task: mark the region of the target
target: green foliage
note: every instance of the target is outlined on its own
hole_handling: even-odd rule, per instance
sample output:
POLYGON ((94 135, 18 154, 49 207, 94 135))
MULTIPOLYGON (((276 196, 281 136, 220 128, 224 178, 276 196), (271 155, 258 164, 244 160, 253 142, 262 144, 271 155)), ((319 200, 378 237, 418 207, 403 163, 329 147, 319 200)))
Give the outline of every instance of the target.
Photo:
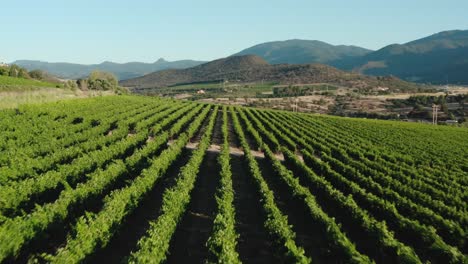
POLYGON ((210 117, 208 126, 202 137, 197 149, 193 153, 187 164, 181 169, 179 178, 177 180, 176 184, 173 188, 166 190, 163 196, 162 214, 157 220, 151 223, 151 228, 147 231, 147 235, 140 239, 138 243, 139 249, 131 255, 129 263, 161 263, 166 259, 166 255, 169 248, 169 242, 190 201, 190 193, 194 186, 199 169, 206 151, 210 144, 211 136, 219 107, 215 107, 213 112, 210 117))
POLYGON ((8 76, 17 78, 18 77, 19 77, 20 70, 21 68, 17 65, 12 65, 9 67, 9 71, 8 76))
MULTIPOLYGON (((57 255, 53 257, 53 263, 70 262, 81 262, 98 248, 105 246, 116 231, 117 227, 123 223, 124 218, 134 210, 141 200, 144 195, 150 191, 155 184, 169 167, 171 163, 179 157, 182 150, 185 145, 199 127, 209 111, 209 107, 205 107, 203 111, 189 126, 186 132, 182 133, 174 144, 169 148, 163 151, 160 156, 152 160, 152 164, 148 169, 144 170, 140 176, 135 179, 131 185, 127 187, 114 192, 106 198, 104 208, 96 215, 91 218, 83 219, 82 224, 78 223, 78 232, 75 237, 70 238, 66 246, 58 251, 57 255)), ((192 119, 187 118, 180 118, 177 123, 186 123, 192 119)), ((168 139, 163 137, 163 141, 168 139)), ((174 121, 170 119, 168 122, 174 121)))
POLYGON ((47 82, 43 81, 39 81, 32 79, 26 79, 7 76, 0 76, 0 91, 14 91, 33 90, 35 89, 44 87, 49 88, 56 88, 58 84, 56 83, 47 82))
POLYGON ((72 225, 72 230, 57 250, 28 257, 30 262, 79 263, 93 261, 93 255, 110 246, 110 242, 127 226, 129 219, 180 156, 190 139, 199 131, 204 131, 198 145, 170 188, 163 190, 162 208, 160 213, 151 223, 127 261, 138 263, 161 263, 166 259, 174 234, 187 210, 202 162, 217 128, 221 128, 222 144, 218 160, 220 171, 213 172, 219 179, 216 194, 216 216, 212 218, 213 228, 206 245, 208 263, 239 263, 243 257, 237 248, 238 240, 234 185, 229 145, 237 138, 241 146, 248 175, 260 199, 252 201, 260 206, 266 232, 277 257, 288 263, 306 263, 322 260, 309 259, 318 251, 344 263, 379 263, 383 260, 394 263, 466 263, 468 214, 467 193, 467 129, 462 128, 336 117, 234 107, 219 106, 155 98, 130 96, 113 96, 26 106, 0 112, 0 231, 0 262, 18 262, 17 256, 29 251, 30 247, 46 240, 57 227, 72 225), (289 219, 289 215, 302 217, 315 227, 300 235, 289 219), (262 152, 265 166, 271 166, 275 178, 272 185, 259 165, 258 151, 262 152), (312 252, 305 246, 303 236, 313 235, 318 242, 312 252), (102 201, 102 206, 91 214, 85 210, 96 201, 102 201), (285 201, 301 208, 301 214, 289 209, 285 201), (251 151, 251 145, 260 148, 255 152, 251 151), (51 196, 55 199, 41 199, 51 196))
MULTIPOLYGON (((269 188, 262 176, 258 164, 252 155, 244 133, 236 114, 233 108, 230 108, 232 115, 233 123, 235 131, 238 136, 245 155, 248 162, 251 175, 254 179, 260 192, 262 199, 262 206, 267 215, 267 219, 264 225, 271 235, 278 239, 278 244, 284 246, 283 253, 288 260, 295 263, 310 263, 311 261, 305 254, 304 249, 298 246, 295 241, 295 234, 288 223, 287 217, 283 214, 275 204, 273 192, 269 188)), ((249 131, 255 135, 256 135, 255 131, 250 127, 249 131)), ((264 145, 259 142, 259 143, 260 149, 264 145)), ((247 122, 247 126, 249 127, 251 123, 247 122)))
POLYGON ((228 134, 228 120, 227 109, 224 105, 222 115, 222 129, 223 143, 220 156, 219 155, 218 161, 221 167, 221 184, 217 191, 216 199, 218 206, 218 213, 214 220, 212 234, 208 240, 207 245, 211 255, 208 262, 213 263, 241 263, 239 259, 239 255, 236 250, 238 235, 235 230, 235 209, 233 204, 234 200, 234 192, 232 184, 232 175, 230 161, 230 154, 228 134))
POLYGON ((43 80, 45 77, 45 72, 41 70, 33 70, 29 72, 29 76, 34 79, 39 80, 43 80))
POLYGON ((88 88, 92 90, 113 90, 117 89, 118 83, 117 77, 113 74, 108 72, 98 71, 93 71, 89 76, 87 81, 88 83, 88 88))
POLYGON ((9 74, 9 68, 4 66, 0 66, 0 76, 8 76, 9 74))
MULTIPOLYGON (((281 128, 288 129, 284 131, 293 136, 293 131, 299 131, 312 139, 306 142, 294 135, 296 141, 301 142, 301 146, 309 150, 303 152, 306 163, 311 162, 310 166, 320 174, 327 178, 335 186, 339 186, 343 192, 352 194, 354 199, 360 202, 360 206, 367 208, 372 208, 373 215, 381 216, 386 215, 384 219, 391 223, 398 223, 398 227, 392 226, 392 229, 399 230, 400 234, 411 234, 414 243, 420 243, 415 249, 422 250, 425 258, 434 259, 443 259, 450 260, 451 264, 463 260, 462 254, 454 248, 443 242, 440 236, 444 237, 451 244, 457 244, 460 248, 464 248, 464 231, 457 227, 455 223, 448 222, 431 212, 416 205, 410 205, 408 200, 404 200, 390 191, 383 194, 382 190, 374 192, 372 189, 378 185, 373 186, 363 180, 365 177, 359 178, 359 172, 355 171, 346 171, 338 166, 344 166, 335 160, 338 159, 344 159, 343 152, 339 152, 340 149, 346 149, 342 143, 338 143, 334 140, 329 138, 325 141, 314 133, 297 125, 291 126, 285 124, 293 116, 288 114, 289 118, 282 119, 281 128), (438 227, 440 234, 435 234, 432 229, 420 224, 418 221, 412 221, 399 214, 397 209, 411 215, 411 219, 419 219, 428 225, 438 227), (382 193, 382 198, 394 200, 397 206, 392 208, 387 205, 384 201, 373 195, 373 193, 382 193), (360 183, 361 186, 365 186, 370 192, 366 193, 366 191, 357 187, 356 182, 360 183), (344 179, 353 178, 354 182, 344 179), (350 187, 342 189, 346 184, 350 187), (409 205, 405 210, 404 204, 409 205), (331 154, 334 158, 327 158, 331 154), (430 246, 435 242, 437 246, 430 246), (320 155, 320 159, 314 157, 320 155), (377 207, 382 209, 376 211, 377 207), (369 204, 369 207, 362 205, 369 204), (336 151, 341 153, 339 156, 336 151), (430 250, 426 251, 428 247, 430 250), (425 248, 424 250, 419 247, 425 248)), ((339 199, 340 195, 329 190, 325 192, 319 190, 328 184, 324 182, 322 187, 314 185, 317 191, 323 195, 327 193, 331 200, 339 199)), ((466 225, 467 216, 461 215, 452 210, 448 210, 451 212, 446 211, 447 215, 451 215, 460 221, 461 226, 466 225)), ((385 243, 389 249, 392 247, 399 250, 397 251, 410 253, 410 251, 398 249, 398 244, 393 243, 388 243, 395 239, 389 237, 377 243, 385 243)), ((346 159, 346 164, 353 164, 354 167, 361 163, 354 162, 350 159, 346 159)), ((403 185, 394 185, 393 187, 401 193, 403 185)), ((442 210, 439 205, 432 203, 432 207, 438 211, 442 210)), ((407 190, 405 196, 412 197, 413 190, 407 190)), ((359 219, 369 221, 375 221, 368 217, 361 216, 359 219)), ((365 166, 374 166, 378 164, 374 160, 365 166)), ((413 196, 419 204, 422 202, 420 196, 413 196)), ((350 215, 355 215, 358 210, 356 204, 355 207, 350 215)), ((345 203, 337 201, 336 204, 345 205, 345 203)), ((407 255, 404 259, 411 259, 411 255, 407 255)), ((379 231, 383 234, 387 234, 389 231, 379 231)), ((314 175, 311 171, 304 175, 314 175)), ((366 167, 360 167, 360 170, 366 170, 366 167)), ((414 184, 415 189, 421 188, 414 184)), ((372 172, 370 175, 374 176, 376 172, 372 172)), ((314 176, 316 182, 320 179, 314 176)), ((406 175, 401 177, 408 179, 406 175)), ((302 133, 300 137, 305 137, 302 133)), ((371 225, 366 224, 367 228, 371 225)), ((354 145, 351 149, 355 149, 354 145)), ((392 179, 387 177, 388 180, 392 179)))
POLYGON ((46 79, 46 74, 43 72, 38 70, 29 72, 24 68, 20 67, 17 65, 13 65, 9 66, 0 66, 0 91, 12 91, 19 92, 35 90, 42 87, 58 88, 63 87, 61 83, 51 78, 46 79))

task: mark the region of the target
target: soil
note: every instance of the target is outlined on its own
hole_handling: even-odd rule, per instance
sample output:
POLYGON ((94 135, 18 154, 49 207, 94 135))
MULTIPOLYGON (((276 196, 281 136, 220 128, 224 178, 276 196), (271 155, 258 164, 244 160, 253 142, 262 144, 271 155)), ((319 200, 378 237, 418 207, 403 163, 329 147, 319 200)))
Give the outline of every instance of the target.
MULTIPOLYGON (((335 218, 335 221, 341 226, 341 230, 347 235, 350 240, 354 242, 358 251, 368 256, 378 263, 395 263, 397 260, 392 260, 392 256, 386 255, 382 249, 378 248, 372 238, 354 221, 353 221, 351 216, 346 213, 340 206, 327 197, 327 195, 311 185, 307 179, 298 171, 294 174, 297 175, 302 185, 310 188, 310 190, 315 196, 319 205, 325 213, 331 217, 335 218)), ((313 170, 313 167, 309 165, 306 158, 305 162, 307 166, 313 170)), ((315 171, 317 175, 321 175, 319 171, 315 171)), ((322 176, 326 178, 326 175, 322 176)))
MULTIPOLYGON (((190 142, 199 142, 201 139, 208 125, 210 119, 210 115, 212 114, 213 109, 211 109, 207 116, 206 116, 197 132, 195 134, 190 140, 190 142)), ((182 131, 186 130, 184 129, 180 130, 182 131)))
POLYGON ((156 220, 159 216, 162 203, 162 198, 165 190, 173 186, 180 170, 189 160, 191 151, 187 150, 184 150, 181 155, 168 169, 163 177, 158 181, 153 189, 140 203, 140 204, 128 218, 124 221, 123 225, 125 228, 121 229, 111 240, 105 248, 97 252, 89 259, 88 263, 119 263, 124 262, 131 252, 137 250, 137 243, 146 233, 150 225, 150 222, 156 220))
POLYGON ((203 263, 208 257, 208 250, 206 246, 207 241, 212 232, 214 218, 217 212, 217 206, 215 197, 215 193, 219 183, 219 174, 220 168, 217 160, 218 154, 207 152, 200 168, 195 185, 194 189, 191 194, 191 199, 186 212, 182 219, 179 223, 170 245, 168 257, 166 263, 203 263))
POLYGON ((231 155, 231 160, 233 179, 233 186, 235 193, 234 205, 236 212, 236 230, 239 235, 238 243, 237 247, 241 261, 245 263, 282 263, 282 258, 274 253, 278 252, 272 242, 273 241, 264 226, 266 218, 260 202, 260 196, 247 167, 247 163, 242 156, 231 155))
POLYGON ((230 147, 236 148, 240 148, 240 143, 235 132, 235 130, 233 126, 233 123, 231 114, 228 114, 228 135, 230 147))
POLYGON ((222 145, 223 143, 222 127, 223 121, 223 114, 222 110, 218 110, 218 113, 216 118, 215 125, 213 131, 211 142, 214 145, 222 145))
POLYGON ((307 256, 311 257, 315 263, 342 263, 344 262, 336 252, 331 252, 330 247, 326 242, 326 234, 323 233, 323 229, 313 221, 308 208, 305 204, 303 200, 293 196, 292 192, 286 184, 280 180, 280 176, 275 173, 270 163, 265 159, 256 159, 262 172, 262 175, 275 195, 275 201, 280 210, 288 217, 288 221, 296 235, 296 240, 297 245, 303 247, 307 256))

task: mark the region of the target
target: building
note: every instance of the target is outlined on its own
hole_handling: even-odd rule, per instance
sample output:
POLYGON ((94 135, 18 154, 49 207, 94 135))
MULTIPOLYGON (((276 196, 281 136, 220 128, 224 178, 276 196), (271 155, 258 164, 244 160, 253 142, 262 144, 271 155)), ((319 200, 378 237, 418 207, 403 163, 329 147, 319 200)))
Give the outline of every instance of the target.
POLYGON ((375 88, 376 91, 383 92, 387 91, 390 89, 387 87, 381 87, 379 86, 375 88))

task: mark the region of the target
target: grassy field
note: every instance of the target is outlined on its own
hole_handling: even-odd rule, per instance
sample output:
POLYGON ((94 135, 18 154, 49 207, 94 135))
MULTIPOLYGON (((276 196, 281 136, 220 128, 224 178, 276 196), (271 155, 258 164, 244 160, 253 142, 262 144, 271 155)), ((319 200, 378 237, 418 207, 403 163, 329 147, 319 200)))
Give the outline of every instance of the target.
POLYGON ((26 91, 37 90, 37 89, 46 87, 49 88, 60 88, 64 86, 61 84, 47 82, 30 79, 17 78, 6 76, 0 76, 0 92, 7 91, 26 91))
POLYGON ((100 96, 111 95, 115 93, 109 91, 103 92, 84 91, 78 90, 50 88, 42 88, 38 89, 26 91, 18 91, 0 92, 0 109, 16 108, 22 105, 29 104, 39 104, 49 102, 59 101, 78 98, 83 98, 100 96))
POLYGON ((94 97, 96 96, 113 94, 113 92, 99 92, 75 90, 67 88, 63 88, 63 85, 59 84, 39 81, 35 80, 9 77, 7 76, 0 76, 0 109, 16 108, 25 104, 39 104, 49 102, 78 98, 94 97))

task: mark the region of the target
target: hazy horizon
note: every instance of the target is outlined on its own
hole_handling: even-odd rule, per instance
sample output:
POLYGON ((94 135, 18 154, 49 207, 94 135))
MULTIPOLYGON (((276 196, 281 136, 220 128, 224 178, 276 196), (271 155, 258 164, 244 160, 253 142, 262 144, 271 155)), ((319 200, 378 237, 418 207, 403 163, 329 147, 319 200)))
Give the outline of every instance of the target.
POLYGON ((394 43, 404 43, 442 31, 459 29, 468 24, 468 18, 463 10, 468 10, 468 2, 450 1, 418 1, 407 2, 399 0, 383 4, 368 0, 341 3, 336 1, 257 1, 253 3, 243 0, 231 4, 210 0, 194 2, 184 1, 175 1, 160 3, 145 0, 125 1, 64 1, 50 0, 38 2, 3 2, 4 19, 11 22, 0 30, 4 41, 0 42, 0 61, 9 63, 18 60, 34 60, 88 64, 97 64, 107 60, 118 63, 133 62, 144 62, 151 63, 161 58, 171 61, 187 59, 207 61, 231 55, 251 46, 265 42, 293 39, 319 40, 335 45, 352 45, 375 50, 394 43))

